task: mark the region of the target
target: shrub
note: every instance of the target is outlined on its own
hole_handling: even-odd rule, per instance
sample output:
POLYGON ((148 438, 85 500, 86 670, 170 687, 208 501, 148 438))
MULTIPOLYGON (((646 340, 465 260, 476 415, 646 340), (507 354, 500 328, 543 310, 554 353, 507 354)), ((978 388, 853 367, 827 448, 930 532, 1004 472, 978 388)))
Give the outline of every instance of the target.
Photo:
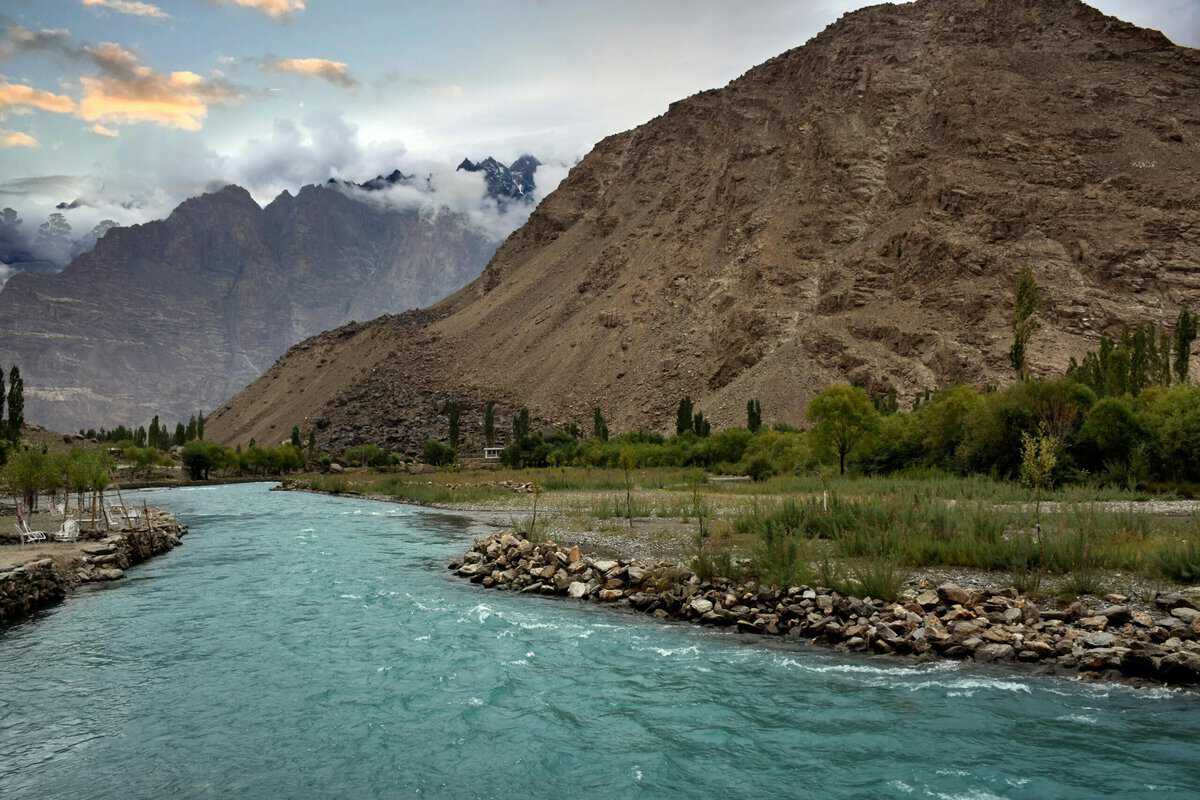
POLYGON ((227 461, 224 449, 213 443, 195 439, 184 446, 181 458, 191 480, 208 480, 212 471, 219 469, 226 465, 227 461))
POLYGON ((1081 466, 1093 471, 1099 471, 1111 464, 1123 465, 1131 462, 1136 448, 1148 439, 1149 433, 1136 416, 1132 403, 1124 398, 1106 398, 1097 402, 1087 414, 1076 438, 1074 451, 1076 460, 1081 466))
MULTIPOLYGON (((762 430, 749 441, 743 454, 743 463, 748 465, 751 460, 764 459, 771 465, 772 473, 776 475, 794 474, 802 470, 811 469, 816 463, 805 434, 798 432, 784 432, 773 430, 762 430)), ((748 467, 744 467, 743 472, 748 472, 748 467)))
POLYGON ((1157 566, 1163 577, 1176 582, 1189 585, 1200 583, 1200 545, 1195 541, 1186 541, 1169 544, 1160 549, 1157 554, 1157 566))
POLYGON ((1191 386, 1179 386, 1166 390, 1153 390, 1143 393, 1142 398, 1145 402, 1142 420, 1152 435, 1154 458, 1158 473, 1172 480, 1193 481, 1200 480, 1200 388, 1191 386))
POLYGON ((767 457, 761 455, 753 458, 749 461, 745 468, 746 473, 754 482, 763 482, 776 474, 775 467, 767 457))
POLYGON ((422 450, 422 460, 426 463, 433 466, 445 466, 454 462, 456 455, 454 450, 448 445, 436 440, 430 439, 425 441, 422 450))
POLYGON ((348 448, 343 452, 342 457, 345 463, 366 467, 382 467, 389 466, 393 460, 391 454, 387 451, 374 444, 366 444, 348 448))

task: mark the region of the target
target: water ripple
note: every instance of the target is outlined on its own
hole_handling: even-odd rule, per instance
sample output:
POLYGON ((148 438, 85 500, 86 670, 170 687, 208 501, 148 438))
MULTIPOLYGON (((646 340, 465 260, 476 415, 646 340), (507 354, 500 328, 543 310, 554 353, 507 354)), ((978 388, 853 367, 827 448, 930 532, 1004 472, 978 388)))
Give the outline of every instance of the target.
POLYGON ((131 571, 131 580, 79 594, 34 621, 0 633, 0 675, 11 676, 0 698, 0 798, 39 798, 496 797, 855 797, 1002 798, 1184 797, 1200 795, 1200 703, 1192 693, 1040 678, 948 662, 921 664, 763 642, 584 605, 499 593, 447 579, 443 563, 466 542, 465 528, 444 517, 356 500, 267 492, 264 484, 141 493, 182 513, 193 530, 184 547, 131 571))

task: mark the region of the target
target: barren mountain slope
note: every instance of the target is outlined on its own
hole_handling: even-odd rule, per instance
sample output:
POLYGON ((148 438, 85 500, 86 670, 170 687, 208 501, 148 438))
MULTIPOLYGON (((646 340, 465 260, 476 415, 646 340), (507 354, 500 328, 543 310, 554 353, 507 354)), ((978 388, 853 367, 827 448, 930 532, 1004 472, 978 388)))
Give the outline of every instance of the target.
POLYGON ((345 336, 319 339, 327 360, 350 363, 344 385, 293 397, 313 368, 308 349, 297 349, 213 417, 211 430, 227 442, 266 437, 271 425, 312 425, 329 445, 368 440, 411 449, 427 434, 445 434, 439 411, 448 397, 466 401, 465 433, 477 432, 480 401, 526 404, 545 422, 588 422, 594 404, 604 408, 614 429, 669 425, 678 397, 688 394, 718 423, 741 422, 747 397, 761 397, 767 419, 799 421, 807 397, 831 381, 852 377, 896 386, 902 396, 957 381, 992 382, 1007 380, 1009 286, 1020 266, 1031 265, 1046 292, 1043 327, 1032 349, 1036 369, 1054 371, 1124 322, 1173 319, 1181 304, 1200 302, 1200 54, 1071 0, 922 0, 908 5, 872 7, 846 16, 813 40, 750 71, 723 89, 694 95, 643 126, 601 141, 497 253, 479 279, 420 317, 383 319, 345 336), (359 351, 391 348, 384 357, 359 359, 359 351), (286 415, 263 411, 287 397, 286 415))

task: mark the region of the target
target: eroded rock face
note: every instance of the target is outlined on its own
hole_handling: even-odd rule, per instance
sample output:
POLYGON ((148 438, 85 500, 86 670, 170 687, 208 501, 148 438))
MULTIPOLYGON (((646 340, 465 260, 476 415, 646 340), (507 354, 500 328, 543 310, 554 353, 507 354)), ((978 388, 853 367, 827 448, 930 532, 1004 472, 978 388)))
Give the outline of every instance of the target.
MULTIPOLYGON (((352 320, 364 320, 434 303, 476 277, 498 245, 495 235, 475 228, 461 215, 390 210, 352 197, 338 188, 307 186, 294 196, 286 192, 261 209, 244 189, 232 186, 182 203, 166 220, 114 230, 59 274, 14 276, 0 292, 0 364, 19 363, 26 381, 26 417, 57 430, 144 423, 156 413, 171 421, 213 409, 260 375, 294 343, 352 320)), ((286 438, 289 427, 263 441, 286 438)))
MULTIPOLYGON (((950 383, 1007 381, 1012 277, 1025 264, 1033 269, 1047 299, 1031 355, 1036 372, 1058 372, 1123 323, 1171 320, 1200 293, 1200 54, 1071 0, 931 0, 873 6, 847 15, 810 42, 756 67, 727 86, 682 100, 646 125, 602 140, 501 248, 478 280, 409 325, 388 319, 329 345, 329 359, 362 364, 336 386, 323 387, 295 403, 292 416, 321 418, 323 446, 369 440, 400 448, 446 430, 434 409, 449 396, 464 401, 463 440, 479 441, 483 401, 528 407, 546 423, 587 425, 599 404, 615 429, 668 428, 679 396, 690 396, 717 425, 744 422, 745 397, 757 397, 775 420, 799 420, 811 392, 846 378, 892 383, 902 398, 950 383)), ((228 441, 264 440, 269 405, 293 402, 287 391, 313 369, 306 355, 296 352, 236 400, 211 426, 228 441)))

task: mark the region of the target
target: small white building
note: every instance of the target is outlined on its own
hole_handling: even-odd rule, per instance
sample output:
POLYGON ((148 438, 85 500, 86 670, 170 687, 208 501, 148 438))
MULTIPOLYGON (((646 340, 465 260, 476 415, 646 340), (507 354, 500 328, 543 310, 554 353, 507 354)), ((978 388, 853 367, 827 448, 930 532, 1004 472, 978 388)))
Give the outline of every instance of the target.
POLYGON ((502 446, 484 446, 484 459, 490 461, 497 461, 501 459, 501 455, 504 449, 502 446))

